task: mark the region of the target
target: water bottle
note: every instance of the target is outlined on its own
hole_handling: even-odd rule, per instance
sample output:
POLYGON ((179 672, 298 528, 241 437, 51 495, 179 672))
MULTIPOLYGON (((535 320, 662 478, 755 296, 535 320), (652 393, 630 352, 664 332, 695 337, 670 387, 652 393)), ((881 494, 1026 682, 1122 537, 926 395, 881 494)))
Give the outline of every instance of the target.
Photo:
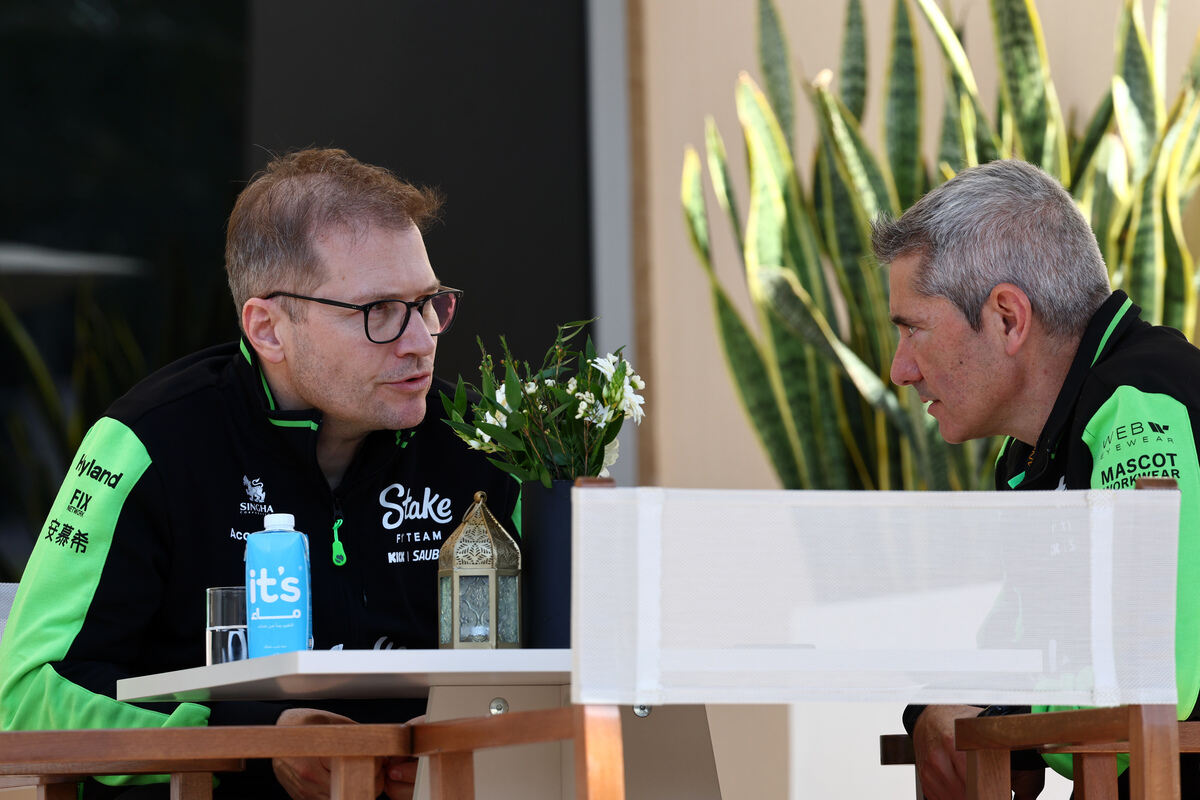
POLYGON ((295 520, 293 514, 277 513, 264 516, 264 531, 247 535, 245 556, 248 647, 249 657, 254 657, 313 648, 311 616, 309 540, 305 534, 294 530, 295 520))

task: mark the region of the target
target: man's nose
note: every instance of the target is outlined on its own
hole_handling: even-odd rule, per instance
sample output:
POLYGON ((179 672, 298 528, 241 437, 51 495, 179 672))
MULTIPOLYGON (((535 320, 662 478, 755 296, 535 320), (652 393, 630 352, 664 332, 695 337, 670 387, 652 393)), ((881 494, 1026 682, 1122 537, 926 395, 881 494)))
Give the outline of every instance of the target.
POLYGON ((423 356, 432 355, 436 348, 436 339, 429 331, 428 327, 420 315, 413 313, 401 336, 393 344, 396 354, 401 357, 410 355, 423 356))
POLYGON ((921 374, 916 362, 909 353, 903 338, 898 345, 893 359, 890 372, 890 377, 893 383, 900 386, 910 385, 920 380, 921 374))

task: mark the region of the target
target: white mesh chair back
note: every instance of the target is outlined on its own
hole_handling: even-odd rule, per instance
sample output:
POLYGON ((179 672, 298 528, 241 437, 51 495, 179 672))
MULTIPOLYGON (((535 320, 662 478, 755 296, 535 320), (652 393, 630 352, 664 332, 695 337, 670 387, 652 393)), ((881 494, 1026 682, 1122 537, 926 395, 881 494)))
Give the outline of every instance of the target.
POLYGON ((17 583, 8 583, 0 582, 0 638, 2 638, 5 626, 14 601, 18 585, 17 583))
POLYGON ((1114 705, 1128 703, 1175 703, 1174 634, 1179 492, 1170 491, 959 492, 824 492, 579 488, 573 490, 573 701, 583 703, 638 704, 699 703, 783 703, 830 700, 1019 704, 1114 705))

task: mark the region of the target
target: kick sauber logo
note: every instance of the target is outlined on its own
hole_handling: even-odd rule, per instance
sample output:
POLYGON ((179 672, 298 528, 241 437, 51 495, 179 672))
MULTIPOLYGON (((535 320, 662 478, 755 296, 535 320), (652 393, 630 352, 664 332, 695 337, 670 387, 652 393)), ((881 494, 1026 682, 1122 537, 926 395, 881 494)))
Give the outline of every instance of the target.
POLYGON ((94 457, 89 461, 86 454, 80 453, 79 461, 75 466, 75 470, 80 477, 86 477, 112 488, 116 488, 124 473, 113 473, 98 463, 94 457))
POLYGON ((272 506, 266 503, 266 495, 261 479, 251 479, 244 475, 242 479, 249 501, 240 503, 239 509, 242 514, 251 514, 260 515, 274 513, 272 506))

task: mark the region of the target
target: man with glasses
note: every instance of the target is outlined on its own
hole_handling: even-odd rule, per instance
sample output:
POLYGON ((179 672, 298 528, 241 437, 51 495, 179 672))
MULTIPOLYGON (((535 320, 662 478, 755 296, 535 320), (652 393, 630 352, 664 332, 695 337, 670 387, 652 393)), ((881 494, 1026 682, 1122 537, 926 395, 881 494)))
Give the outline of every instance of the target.
MULTIPOLYGON (((483 490, 500 520, 511 520, 518 487, 480 454, 468 450, 441 420, 433 370, 438 337, 451 327, 463 292, 443 286, 430 265, 420 230, 438 211, 439 198, 338 150, 307 150, 274 159, 240 194, 229 221, 225 265, 242 329, 241 342, 201 351, 152 375, 121 398, 85 437, 32 556, 0 650, 0 727, 15 729, 246 724, 404 721, 422 712, 409 701, 321 704, 321 709, 250 702, 137 706, 112 700, 118 678, 203 665, 204 589, 243 583, 246 535, 262 529, 263 514, 291 512, 310 543, 314 640, 316 649, 436 648, 436 575, 438 548, 458 524, 476 491, 483 490)), ((277 759, 274 764, 223 778, 217 797, 328 797, 328 771, 317 759, 277 759)), ((379 788, 393 798, 412 795, 413 762, 380 764, 379 788)), ((83 797, 166 797, 165 786, 141 787, 86 781, 83 797)))

